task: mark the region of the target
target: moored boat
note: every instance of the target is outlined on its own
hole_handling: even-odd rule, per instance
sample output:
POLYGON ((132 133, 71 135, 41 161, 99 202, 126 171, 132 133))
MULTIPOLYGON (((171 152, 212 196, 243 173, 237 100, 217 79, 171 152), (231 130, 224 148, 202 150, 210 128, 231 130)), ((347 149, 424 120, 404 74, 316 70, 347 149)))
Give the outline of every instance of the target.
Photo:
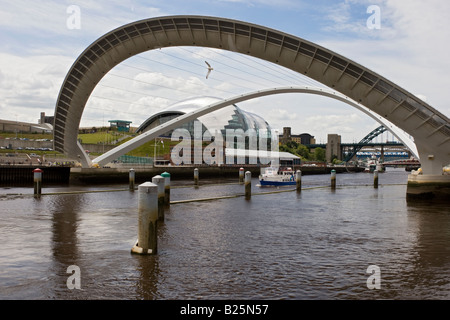
POLYGON ((384 172, 385 170, 383 165, 382 162, 375 157, 374 156, 369 160, 368 158, 364 172, 367 172, 372 173, 376 170, 379 172, 384 172))
POLYGON ((295 176, 294 171, 290 168, 279 169, 272 167, 262 168, 261 173, 259 177, 260 186, 279 186, 296 185, 295 176))

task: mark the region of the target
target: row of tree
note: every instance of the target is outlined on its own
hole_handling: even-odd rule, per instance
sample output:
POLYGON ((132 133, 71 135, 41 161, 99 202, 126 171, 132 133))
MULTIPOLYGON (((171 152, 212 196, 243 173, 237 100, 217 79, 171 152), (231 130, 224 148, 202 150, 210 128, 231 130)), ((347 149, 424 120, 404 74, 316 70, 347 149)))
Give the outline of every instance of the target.
POLYGON ((325 151, 323 148, 319 147, 315 148, 313 152, 310 151, 305 145, 299 144, 294 141, 290 141, 285 144, 280 145, 279 150, 282 151, 291 153, 298 156, 303 160, 308 161, 318 161, 322 162, 326 161, 326 156, 325 151))

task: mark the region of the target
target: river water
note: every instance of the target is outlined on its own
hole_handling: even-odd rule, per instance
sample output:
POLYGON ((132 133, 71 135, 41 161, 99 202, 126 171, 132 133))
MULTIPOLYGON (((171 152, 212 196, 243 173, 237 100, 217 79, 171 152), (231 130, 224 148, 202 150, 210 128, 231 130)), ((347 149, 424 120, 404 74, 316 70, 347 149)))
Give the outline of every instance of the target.
MULTIPOLYGON (((137 238, 137 192, 126 191, 48 195, 44 193, 78 190, 100 190, 124 188, 128 186, 44 186, 42 198, 34 199, 32 188, 0 188, 0 299, 250 299, 450 299, 450 210, 447 204, 413 203, 406 201, 407 173, 402 169, 390 169, 381 175, 379 189, 373 188, 371 173, 337 174, 337 190, 319 186, 329 186, 329 175, 303 176, 303 191, 299 194, 294 191, 261 195, 253 194, 249 201, 242 197, 209 201, 174 204, 165 213, 165 221, 158 225, 158 254, 154 256, 133 255, 130 251, 137 238), (80 289, 68 289, 67 281, 71 274, 67 272, 68 266, 79 266, 80 289), (380 285, 379 289, 369 289, 368 278, 374 276, 366 270, 375 265, 381 270, 376 279, 380 285)), ((244 193, 243 185, 200 180, 203 184, 197 188, 190 186, 191 181, 172 181, 171 200, 192 199, 244 193)), ((252 183, 252 193, 290 189, 260 188, 255 178, 252 183)))

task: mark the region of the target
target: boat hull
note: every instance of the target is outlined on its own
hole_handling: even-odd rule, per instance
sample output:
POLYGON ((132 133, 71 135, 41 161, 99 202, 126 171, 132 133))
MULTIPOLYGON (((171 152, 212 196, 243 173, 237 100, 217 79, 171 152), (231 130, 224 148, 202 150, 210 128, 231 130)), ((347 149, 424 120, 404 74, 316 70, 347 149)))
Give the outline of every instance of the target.
POLYGON ((296 185, 296 181, 272 181, 260 180, 260 185, 263 186, 283 186, 296 185))

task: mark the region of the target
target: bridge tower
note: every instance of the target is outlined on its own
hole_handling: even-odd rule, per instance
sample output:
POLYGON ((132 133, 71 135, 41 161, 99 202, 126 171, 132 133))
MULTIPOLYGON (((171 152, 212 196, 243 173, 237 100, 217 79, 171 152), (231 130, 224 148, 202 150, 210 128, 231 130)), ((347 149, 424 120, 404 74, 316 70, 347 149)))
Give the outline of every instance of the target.
POLYGON ((342 160, 341 136, 337 134, 328 134, 326 150, 326 159, 327 163, 332 161, 334 156, 336 156, 338 160, 342 160))

